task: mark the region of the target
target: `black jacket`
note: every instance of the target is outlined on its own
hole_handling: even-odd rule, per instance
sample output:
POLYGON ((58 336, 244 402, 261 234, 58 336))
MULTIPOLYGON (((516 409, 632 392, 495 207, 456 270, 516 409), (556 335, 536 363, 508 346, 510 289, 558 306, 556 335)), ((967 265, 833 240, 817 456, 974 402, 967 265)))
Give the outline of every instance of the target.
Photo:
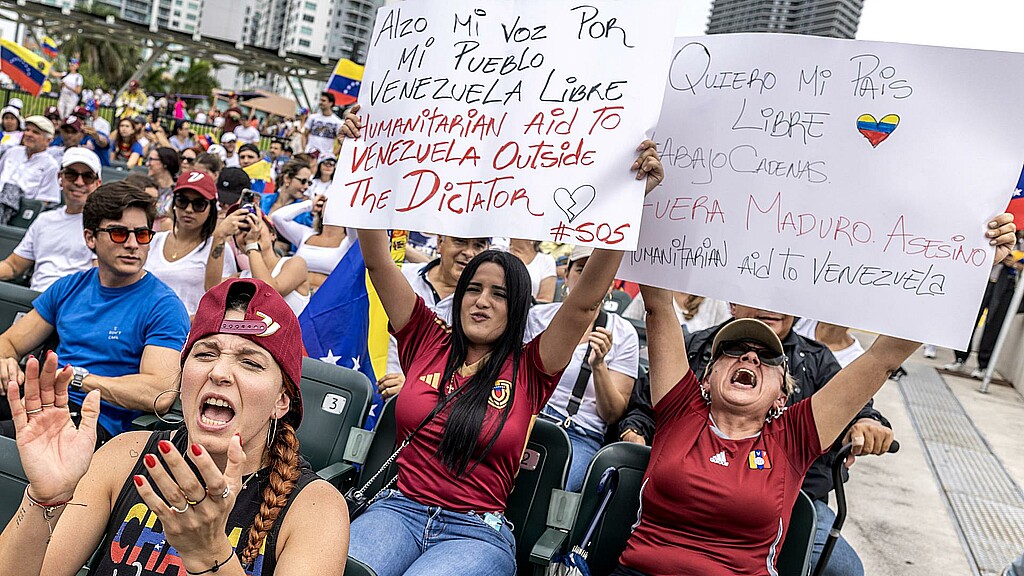
MULTIPOLYGON (((799 335, 791 330, 782 343, 788 359, 790 373, 796 380, 796 388, 788 401, 790 405, 811 396, 842 369, 829 349, 818 342, 799 335)), ((654 423, 650 399, 650 386, 648 378, 645 374, 634 390, 627 413, 619 425, 619 430, 634 429, 646 437, 649 444, 653 437, 654 423)), ((825 500, 832 489, 832 482, 830 469, 840 444, 842 434, 832 449, 813 463, 806 476, 802 488, 813 499, 825 500)), ((717 332, 732 320, 719 325, 690 335, 687 344, 687 353, 691 369, 700 377, 711 358, 711 346, 717 332)), ((869 401, 853 420, 870 417, 891 428, 889 423, 873 406, 873 401, 869 401)), ((848 476, 844 471, 844 481, 848 476)))

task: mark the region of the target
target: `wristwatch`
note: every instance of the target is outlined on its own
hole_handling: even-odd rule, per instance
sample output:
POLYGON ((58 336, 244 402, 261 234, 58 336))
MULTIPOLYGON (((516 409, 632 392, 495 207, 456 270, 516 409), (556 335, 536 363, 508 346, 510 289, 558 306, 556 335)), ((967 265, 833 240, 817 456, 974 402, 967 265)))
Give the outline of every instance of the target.
POLYGON ((253 243, 246 244, 244 248, 243 252, 247 254, 251 251, 255 250, 256 251, 262 251, 261 245, 257 242, 251 242, 253 243))
POLYGON ((90 374, 88 370, 82 367, 74 366, 73 369, 73 378, 71 382, 71 386, 77 390, 81 390, 83 384, 84 378, 90 374))

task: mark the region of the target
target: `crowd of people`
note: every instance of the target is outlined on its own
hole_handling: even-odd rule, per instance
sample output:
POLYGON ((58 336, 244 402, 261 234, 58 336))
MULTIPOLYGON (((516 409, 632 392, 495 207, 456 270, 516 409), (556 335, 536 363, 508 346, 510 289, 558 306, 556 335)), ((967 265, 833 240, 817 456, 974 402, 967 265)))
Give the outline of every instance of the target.
MULTIPOLYGON (((635 526, 615 575, 772 574, 798 490, 814 498, 821 528, 831 524, 829 468, 839 444, 853 442, 855 455, 885 453, 894 437, 889 421, 872 406, 871 397, 919 344, 882 336, 866 351, 841 327, 645 286, 622 315, 604 312, 622 252, 514 239, 414 235, 404 267, 395 267, 386 233, 325 224, 323 217, 341 140, 361 135, 357 109, 340 119, 327 92, 301 135, 300 153, 280 139, 264 150, 229 106, 216 144, 201 146, 182 117, 166 128, 155 122, 143 130, 131 114, 119 119, 113 136, 89 107, 74 105, 23 119, 16 104, 2 109, 4 135, 21 133, 0 155, 0 224, 27 198, 47 206, 0 268, 0 281, 31 274, 30 286, 41 293, 28 313, 0 335, 0 376, 10 405, 0 410, 0 433, 16 438, 29 484, 19 516, 0 536, 0 566, 17 560, 24 573, 76 573, 98 547, 96 573, 131 572, 138 556, 117 552, 141 546, 151 534, 123 530, 143 510, 181 572, 342 574, 346 556, 358 559, 379 574, 515 574, 515 542, 504 512, 535 416, 563 424, 573 447, 566 489, 580 491, 589 462, 602 445, 622 440, 653 446, 635 526), (310 471, 294 433, 302 419, 300 313, 351 249, 359 250, 391 324, 388 370, 376 382, 381 395, 396 402, 398 477, 351 525, 342 495, 310 471), (179 397, 185 425, 176 432, 132 432, 132 421, 142 413, 163 413, 179 397), (117 182, 103 182, 104 167, 116 162, 147 167, 117 182), (645 324, 647 348, 642 350, 636 324, 645 324), (55 335, 60 344, 35 358, 55 335)), ((653 142, 644 141, 631 168, 650 191, 666 177, 653 142)), ((835 576, 864 574, 856 552, 841 539, 826 573, 835 576)), ((1000 214, 986 229, 1001 261, 1015 241, 1012 217, 1000 214)), ((828 534, 824 527, 816 537, 816 555, 828 534)))

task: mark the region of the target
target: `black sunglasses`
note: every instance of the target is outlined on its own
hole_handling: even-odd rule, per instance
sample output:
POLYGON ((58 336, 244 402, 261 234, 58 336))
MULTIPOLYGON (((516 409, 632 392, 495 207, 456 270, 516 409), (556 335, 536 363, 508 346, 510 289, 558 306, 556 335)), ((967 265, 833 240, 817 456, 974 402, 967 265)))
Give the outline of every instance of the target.
POLYGON ((191 163, 195 161, 197 157, 193 156, 186 156, 182 155, 180 158, 180 163, 184 164, 185 163, 191 163))
POLYGON ((299 182, 303 185, 308 185, 312 179, 308 178, 303 178, 295 177, 294 179, 299 182))
POLYGON ((786 359, 785 355, 777 355, 774 351, 743 341, 727 341, 720 344, 718 352, 730 357, 738 358, 751 351, 755 352, 760 362, 766 365, 773 366, 779 366, 783 365, 786 359))
POLYGON ((80 176, 86 185, 91 185, 98 179, 98 175, 90 171, 79 172, 74 170, 64 169, 62 173, 65 180, 70 183, 75 183, 80 176))
POLYGON ((149 228, 143 227, 131 229, 125 226, 109 226, 104 228, 99 228, 94 232, 107 232, 110 236, 111 241, 118 244, 124 244, 129 239, 129 234, 133 233, 139 245, 148 245, 152 240, 155 232, 149 228))
POLYGON ((183 210, 187 208, 190 204, 195 212, 203 212, 208 208, 210 201, 202 197, 195 198, 191 200, 180 194, 175 195, 173 200, 175 207, 183 210))

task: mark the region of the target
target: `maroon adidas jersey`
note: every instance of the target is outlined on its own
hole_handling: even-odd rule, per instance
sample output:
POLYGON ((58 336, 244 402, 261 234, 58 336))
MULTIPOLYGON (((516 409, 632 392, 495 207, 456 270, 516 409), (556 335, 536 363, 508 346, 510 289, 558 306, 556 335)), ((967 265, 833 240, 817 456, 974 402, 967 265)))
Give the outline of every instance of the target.
POLYGON ((789 408, 782 417, 766 424, 759 435, 742 439, 724 439, 714 427, 708 407, 700 396, 697 379, 691 370, 655 407, 656 432, 641 492, 641 511, 620 561, 625 566, 655 576, 676 576, 684 574, 719 576, 776 574, 775 565, 804 475, 814 460, 822 454, 809 400, 802 401, 789 408))
MULTIPOLYGON (((404 495, 422 504, 459 512, 503 512, 516 475, 533 421, 556 387, 561 374, 545 374, 539 354, 539 345, 543 333, 523 347, 514 392, 511 387, 513 364, 510 357, 505 363, 491 393, 478 448, 485 448, 500 420, 501 411, 512 401, 512 409, 493 447, 472 472, 457 479, 435 455, 443 435, 443 424, 450 410, 445 409, 418 433, 399 456, 398 488, 404 495)), ((450 386, 453 391, 466 382, 480 363, 456 373, 451 381, 441 382, 449 354, 451 331, 447 324, 425 306, 420 297, 417 302, 409 322, 395 334, 401 365, 406 375, 404 387, 396 399, 397 438, 403 439, 416 428, 437 404, 440 391, 450 386)))

